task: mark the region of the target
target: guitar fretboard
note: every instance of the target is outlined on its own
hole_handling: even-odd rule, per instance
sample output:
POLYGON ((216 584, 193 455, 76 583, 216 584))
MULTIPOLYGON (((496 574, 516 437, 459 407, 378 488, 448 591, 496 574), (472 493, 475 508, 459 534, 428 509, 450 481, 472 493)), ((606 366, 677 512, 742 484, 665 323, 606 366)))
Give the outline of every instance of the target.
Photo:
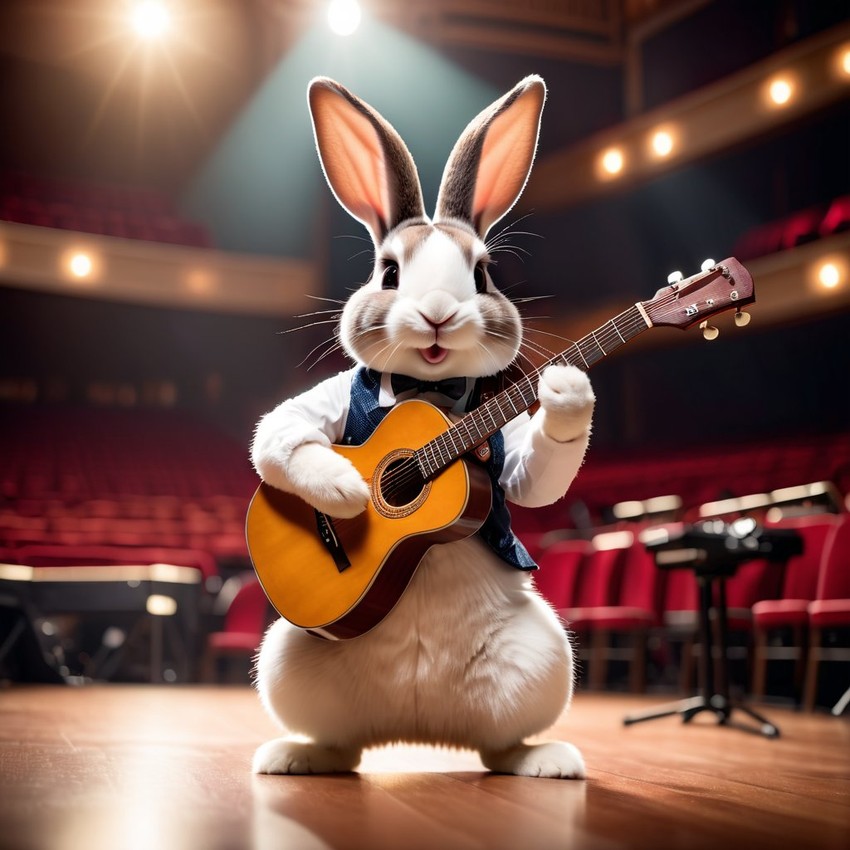
POLYGON ((413 454, 424 478, 428 479, 477 446, 513 419, 530 408, 538 399, 537 389, 540 376, 549 365, 568 364, 586 370, 624 344, 651 326, 640 306, 635 304, 587 335, 468 414, 440 435, 427 443, 413 454))

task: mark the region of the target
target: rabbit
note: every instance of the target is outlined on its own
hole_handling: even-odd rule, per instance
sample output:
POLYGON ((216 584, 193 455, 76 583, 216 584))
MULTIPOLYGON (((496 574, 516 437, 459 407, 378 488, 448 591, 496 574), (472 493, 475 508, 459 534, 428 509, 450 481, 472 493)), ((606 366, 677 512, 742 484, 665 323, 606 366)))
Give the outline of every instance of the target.
MULTIPOLYGON (((374 411, 389 409, 397 400, 390 377, 396 373, 431 382, 460 375, 470 381, 505 370, 518 357, 523 331, 519 312, 490 279, 486 233, 511 209, 525 186, 535 154, 546 89, 541 77, 529 76, 483 111, 468 126, 455 145, 444 170, 433 221, 426 216, 416 167, 401 137, 379 113, 332 79, 316 77, 308 86, 308 100, 320 162, 333 193, 344 208, 368 228, 376 248, 373 274, 343 306, 337 337, 355 366, 280 404, 259 420, 251 448, 253 465, 266 484, 297 495, 319 511, 338 518, 357 516, 366 506, 370 488, 348 459, 329 448, 343 439, 366 392, 374 411)), ((525 743, 552 725, 570 703, 573 687, 573 656, 569 636, 553 609, 534 588, 532 559, 509 530, 501 536, 480 534, 430 547, 394 609, 375 628, 350 640, 325 640, 279 619, 267 629, 256 661, 255 682, 262 704, 287 734, 259 746, 253 758, 253 772, 279 774, 346 772, 357 768, 363 749, 399 741, 475 750, 490 771, 527 776, 583 779, 586 770, 579 749, 566 742, 525 743)), ((586 374, 571 365, 551 365, 540 376, 538 411, 519 415, 502 429, 503 457, 493 492, 526 507, 552 503, 563 495, 582 464, 588 444, 595 398, 586 374)), ((452 418, 464 412, 442 398, 452 418)))

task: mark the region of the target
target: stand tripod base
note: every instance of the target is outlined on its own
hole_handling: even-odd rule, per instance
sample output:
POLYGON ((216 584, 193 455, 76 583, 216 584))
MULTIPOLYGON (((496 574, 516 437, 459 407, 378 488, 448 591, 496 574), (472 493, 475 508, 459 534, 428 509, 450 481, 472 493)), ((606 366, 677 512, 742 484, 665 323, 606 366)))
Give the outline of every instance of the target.
POLYGON ((715 694, 709 698, 698 696, 668 704, 646 712, 628 716, 623 720, 624 726, 679 714, 685 724, 699 713, 706 711, 714 713, 717 718, 718 725, 723 725, 771 738, 778 738, 780 734, 778 727, 746 705, 734 703, 720 694, 715 694), (734 711, 740 711, 756 722, 757 726, 735 722, 732 717, 734 711))

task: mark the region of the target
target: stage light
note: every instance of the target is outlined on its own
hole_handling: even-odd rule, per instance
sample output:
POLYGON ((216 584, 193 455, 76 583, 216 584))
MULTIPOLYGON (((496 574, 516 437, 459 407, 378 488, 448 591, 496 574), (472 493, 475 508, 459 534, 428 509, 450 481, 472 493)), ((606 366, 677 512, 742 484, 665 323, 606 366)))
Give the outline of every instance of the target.
POLYGON ((615 177, 621 173, 625 165, 625 159, 622 150, 618 148, 610 148, 601 155, 599 163, 603 177, 615 177))
POLYGON ((330 28, 337 34, 343 36, 351 35, 359 26, 361 19, 361 11, 357 0, 332 0, 329 6, 327 15, 330 28))
POLYGON ((146 0, 135 5, 131 18, 134 29, 139 36, 146 39, 153 39, 161 37, 170 29, 171 18, 168 9, 165 4, 156 0, 146 0))
POLYGON ((789 103, 794 94, 794 87, 792 82, 788 77, 782 76, 771 80, 768 85, 768 97, 772 105, 782 107, 789 103))
POLYGON ((670 132, 666 130, 659 130, 652 135, 651 142, 651 149, 654 155, 659 158, 663 158, 669 155, 672 151, 674 147, 674 139, 670 132))

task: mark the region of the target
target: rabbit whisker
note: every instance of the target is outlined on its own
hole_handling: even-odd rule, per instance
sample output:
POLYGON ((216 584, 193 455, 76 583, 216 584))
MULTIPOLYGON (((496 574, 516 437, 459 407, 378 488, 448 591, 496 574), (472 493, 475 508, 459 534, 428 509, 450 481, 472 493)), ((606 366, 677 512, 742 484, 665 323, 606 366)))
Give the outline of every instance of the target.
POLYGON ((330 324, 335 325, 339 322, 337 318, 311 322, 288 329, 275 332, 279 335, 284 335, 304 330, 322 325, 326 325, 330 324))

